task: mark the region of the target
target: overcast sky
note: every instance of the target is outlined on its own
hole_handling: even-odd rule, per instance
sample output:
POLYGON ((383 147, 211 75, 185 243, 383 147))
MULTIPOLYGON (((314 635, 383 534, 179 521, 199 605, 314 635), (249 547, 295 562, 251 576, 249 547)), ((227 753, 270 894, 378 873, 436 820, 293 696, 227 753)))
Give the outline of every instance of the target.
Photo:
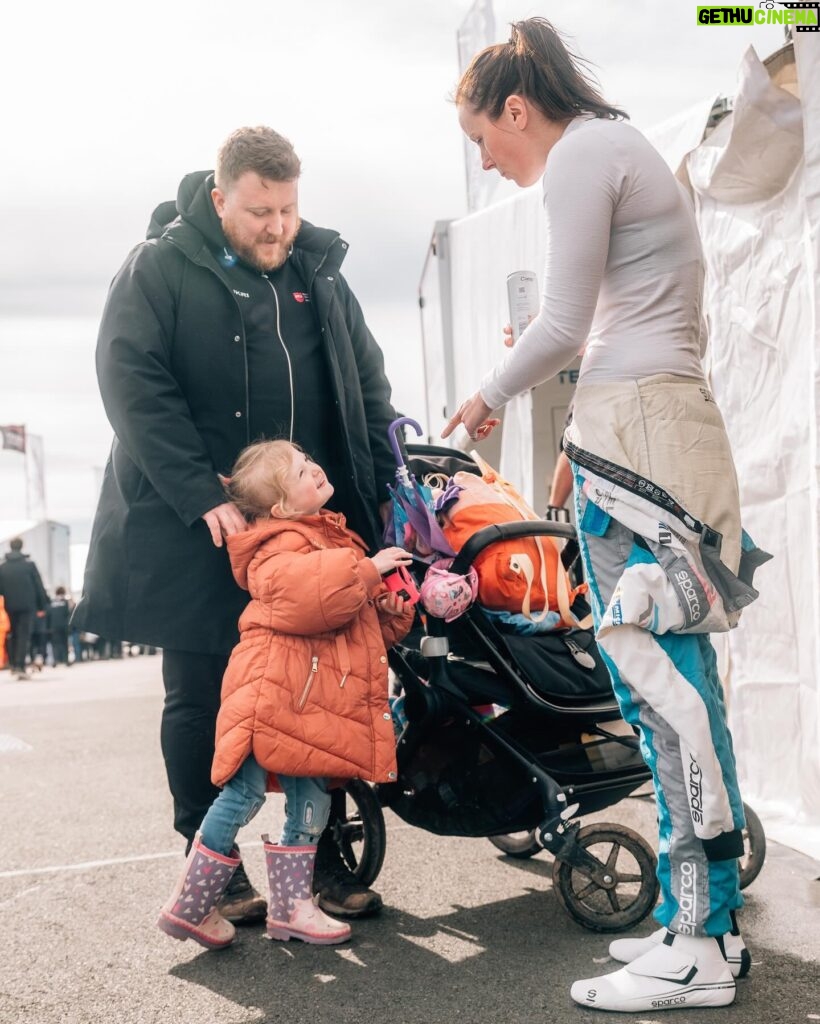
MULTIPOLYGON (((345 271, 381 344, 404 412, 423 413, 417 295, 420 272, 434 221, 466 213, 462 142, 449 96, 458 78, 456 30, 470 7, 468 0, 288 0, 164 0, 127 4, 97 1, 18 3, 4 8, 4 51, 0 79, 4 101, 0 207, 5 241, 0 254, 0 423, 23 422, 46 439, 49 515, 79 523, 91 513, 93 466, 102 464, 110 438, 98 401, 93 370, 94 329, 108 282, 132 245, 142 238, 153 206, 174 196, 179 179, 190 170, 213 167, 215 149, 226 134, 239 125, 267 123, 291 138, 303 160, 300 209, 306 219, 338 230, 351 243, 345 271), (71 329, 25 330, 8 315, 85 314, 71 329)), ((783 43, 782 27, 697 27, 695 0, 579 0, 526 4, 495 0, 497 39, 507 38, 509 20, 540 14, 550 17, 597 68, 606 98, 628 110, 637 127, 648 127, 714 93, 732 93, 741 53, 751 44, 763 58, 783 43)), ((9 464, 8 452, 0 460, 0 476, 9 464)))

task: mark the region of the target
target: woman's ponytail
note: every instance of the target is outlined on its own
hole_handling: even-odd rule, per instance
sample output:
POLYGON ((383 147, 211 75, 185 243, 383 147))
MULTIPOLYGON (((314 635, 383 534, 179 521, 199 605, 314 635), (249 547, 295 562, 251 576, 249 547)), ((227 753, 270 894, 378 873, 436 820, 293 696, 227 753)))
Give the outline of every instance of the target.
POLYGON ((466 103, 479 113, 486 113, 492 121, 501 116, 507 97, 517 93, 529 100, 551 121, 564 121, 586 113, 609 119, 627 118, 627 114, 622 110, 607 104, 594 84, 586 62, 568 50, 557 31, 547 19, 537 17, 513 23, 509 42, 488 47, 474 58, 462 77, 457 88, 455 98, 457 104, 466 103))

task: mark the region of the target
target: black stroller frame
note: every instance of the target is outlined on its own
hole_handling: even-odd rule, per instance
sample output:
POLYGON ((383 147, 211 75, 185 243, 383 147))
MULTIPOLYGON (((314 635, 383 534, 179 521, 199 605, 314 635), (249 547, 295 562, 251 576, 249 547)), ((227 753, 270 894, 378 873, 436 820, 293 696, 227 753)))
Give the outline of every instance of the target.
MULTIPOLYGON (((553 885, 558 900, 575 920, 594 931, 618 931, 633 926, 652 911, 658 895, 654 850, 639 833, 622 825, 597 823, 581 827, 578 817, 612 806, 652 779, 641 755, 638 736, 625 726, 590 631, 577 630, 526 637, 503 634, 475 604, 451 625, 427 615, 406 641, 389 651, 389 662, 402 689, 407 723, 397 741, 397 780, 371 788, 355 780, 346 789, 356 806, 351 817, 342 815, 335 832, 343 854, 362 882, 372 884, 381 868, 386 843, 382 807, 389 807, 408 823, 437 834, 483 836, 511 856, 526 857, 545 849, 554 856, 553 885), (544 657, 533 672, 532 652, 544 657), (590 681, 590 692, 582 692, 585 670, 590 681), (511 837, 524 831, 523 841, 511 837)), ((567 542, 562 557, 567 565, 577 554, 575 531, 570 524, 539 520, 488 526, 473 535, 454 560, 451 571, 464 574, 481 552, 502 540, 555 536, 567 542)), ((474 462, 447 449, 409 444, 409 463, 416 473, 441 466, 477 470, 474 462)), ((761 868, 766 839, 752 810, 747 808, 748 860, 740 884, 748 884, 761 868)), ((417 576, 428 567, 419 560, 417 576)))

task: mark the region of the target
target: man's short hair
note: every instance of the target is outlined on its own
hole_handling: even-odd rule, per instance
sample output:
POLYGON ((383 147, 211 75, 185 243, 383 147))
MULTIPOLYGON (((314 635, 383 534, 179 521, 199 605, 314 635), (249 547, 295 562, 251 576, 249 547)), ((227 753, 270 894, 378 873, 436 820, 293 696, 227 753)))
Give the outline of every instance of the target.
POLYGON ((266 179, 278 182, 291 181, 299 178, 301 167, 300 161, 289 141, 268 126, 238 128, 225 141, 218 151, 215 175, 215 185, 226 192, 244 173, 251 171, 266 179))
POLYGON ((23 545, 23 540, 19 537, 15 537, 10 540, 9 544, 11 551, 18 552, 22 551, 23 545))

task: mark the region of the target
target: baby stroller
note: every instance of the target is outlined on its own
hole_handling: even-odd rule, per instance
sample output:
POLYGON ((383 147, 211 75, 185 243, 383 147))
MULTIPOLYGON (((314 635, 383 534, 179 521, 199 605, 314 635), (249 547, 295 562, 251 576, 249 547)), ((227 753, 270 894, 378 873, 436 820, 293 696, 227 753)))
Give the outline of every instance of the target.
MULTIPOLYGON (((385 855, 386 836, 382 807, 388 807, 406 822, 435 834, 489 838, 502 852, 525 858, 545 849, 554 855, 553 890, 566 911, 583 926, 596 931, 613 932, 632 927, 649 914, 658 897, 654 850, 640 834, 618 823, 581 825, 578 819, 616 804, 652 779, 640 753, 638 738, 622 720, 591 631, 579 629, 528 636, 506 633, 475 604, 453 622, 420 615, 409 637, 389 652, 389 662, 402 689, 407 723, 397 741, 397 781, 372 787, 355 780, 346 787, 347 808, 335 827, 336 839, 350 868, 369 886, 377 877, 385 855)), ((574 527, 566 523, 522 521, 483 528, 462 548, 451 570, 464 573, 479 553, 498 540, 541 535, 565 538, 565 565, 577 555, 574 527)), ((419 480, 431 472, 448 476, 459 470, 481 472, 468 456, 435 446, 408 445, 408 467, 419 480)), ((741 884, 747 886, 760 869, 765 853, 765 837, 755 814, 747 807, 746 847, 741 884)), ((418 580, 428 567, 419 561, 418 580)))

